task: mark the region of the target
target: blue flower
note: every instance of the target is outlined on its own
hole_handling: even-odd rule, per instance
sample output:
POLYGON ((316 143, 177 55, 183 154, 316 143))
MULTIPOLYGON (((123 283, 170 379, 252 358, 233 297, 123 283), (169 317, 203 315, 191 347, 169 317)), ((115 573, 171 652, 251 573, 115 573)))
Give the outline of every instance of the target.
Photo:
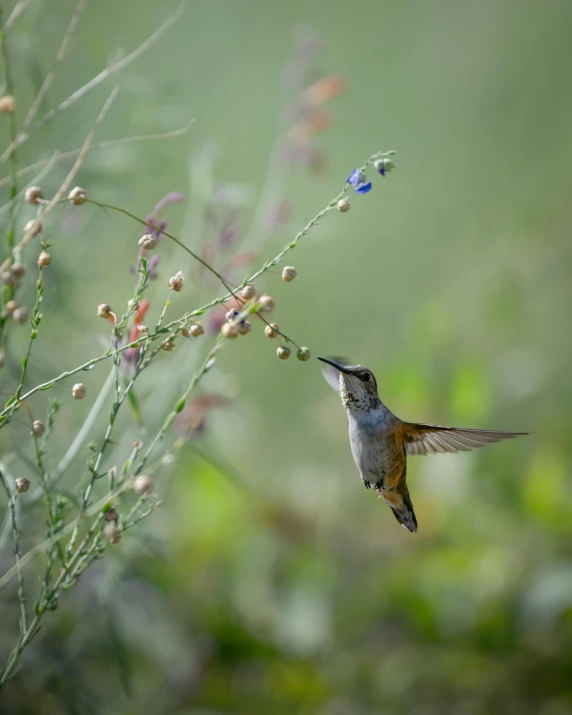
POLYGON ((366 176, 362 171, 358 169, 354 169, 350 175, 346 178, 346 182, 352 186, 356 187, 362 184, 366 181, 366 176))
POLYGON ((371 190, 372 186, 372 182, 370 181, 371 182, 363 183, 359 184, 355 189, 355 193, 365 194, 369 192, 371 190))

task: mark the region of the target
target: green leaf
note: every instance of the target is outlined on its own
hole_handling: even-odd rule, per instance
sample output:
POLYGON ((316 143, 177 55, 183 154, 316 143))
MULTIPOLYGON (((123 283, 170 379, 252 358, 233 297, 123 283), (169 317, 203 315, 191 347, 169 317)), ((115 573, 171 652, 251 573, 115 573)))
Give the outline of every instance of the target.
POLYGON ((137 399, 132 389, 131 391, 128 392, 127 397, 133 413, 134 420, 137 425, 141 425, 141 414, 139 404, 137 399))

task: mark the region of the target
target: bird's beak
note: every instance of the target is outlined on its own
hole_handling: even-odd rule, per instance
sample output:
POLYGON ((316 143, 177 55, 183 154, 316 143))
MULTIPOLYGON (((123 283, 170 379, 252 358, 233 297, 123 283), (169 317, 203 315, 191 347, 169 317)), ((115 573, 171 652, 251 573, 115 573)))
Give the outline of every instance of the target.
POLYGON ((353 371, 352 371, 341 365, 335 362, 325 358, 318 357, 319 360, 330 365, 335 368, 339 371, 346 374, 350 375, 354 374, 353 371))

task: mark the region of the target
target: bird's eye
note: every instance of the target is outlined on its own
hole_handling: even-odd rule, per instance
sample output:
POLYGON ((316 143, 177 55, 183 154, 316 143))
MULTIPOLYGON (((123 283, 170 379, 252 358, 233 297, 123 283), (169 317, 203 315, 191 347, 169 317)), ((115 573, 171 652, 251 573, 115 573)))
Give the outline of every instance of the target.
POLYGON ((365 382, 369 382, 371 378, 369 373, 365 373, 361 378, 362 381, 365 382))

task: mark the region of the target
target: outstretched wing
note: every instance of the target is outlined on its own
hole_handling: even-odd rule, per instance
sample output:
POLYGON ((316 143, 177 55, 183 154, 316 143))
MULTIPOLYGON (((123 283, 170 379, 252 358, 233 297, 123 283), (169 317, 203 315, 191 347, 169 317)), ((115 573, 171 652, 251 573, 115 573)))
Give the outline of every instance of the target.
POLYGON ((421 455, 439 453, 453 453, 463 451, 468 451, 507 439, 511 439, 529 434, 524 432, 509 432, 445 427, 403 422, 403 432, 405 449, 408 455, 421 455))

